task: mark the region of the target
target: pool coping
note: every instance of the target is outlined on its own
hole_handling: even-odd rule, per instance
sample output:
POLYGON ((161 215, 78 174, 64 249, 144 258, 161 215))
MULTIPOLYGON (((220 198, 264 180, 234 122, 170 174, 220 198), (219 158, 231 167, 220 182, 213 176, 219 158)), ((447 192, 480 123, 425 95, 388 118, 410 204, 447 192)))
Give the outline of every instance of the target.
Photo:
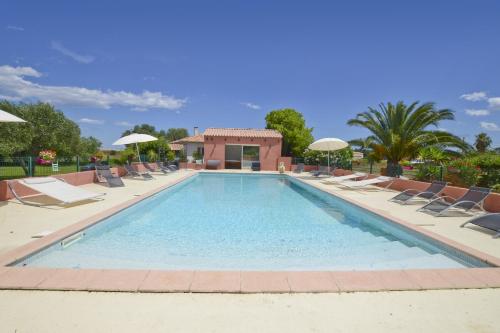
POLYGON ((305 293, 371 291, 416 290, 480 288, 500 288, 500 259, 477 250, 391 216, 382 211, 368 207, 357 201, 337 193, 332 193, 296 177, 288 176, 325 193, 332 195, 398 224, 497 267, 445 269, 415 269, 368 271, 220 271, 104 269, 39 268, 29 267, 6 267, 10 264, 48 247, 55 243, 164 190, 197 175, 197 171, 174 181, 59 230, 47 236, 29 243, 0 256, 0 289, 55 290, 143 292, 259 293, 305 293))

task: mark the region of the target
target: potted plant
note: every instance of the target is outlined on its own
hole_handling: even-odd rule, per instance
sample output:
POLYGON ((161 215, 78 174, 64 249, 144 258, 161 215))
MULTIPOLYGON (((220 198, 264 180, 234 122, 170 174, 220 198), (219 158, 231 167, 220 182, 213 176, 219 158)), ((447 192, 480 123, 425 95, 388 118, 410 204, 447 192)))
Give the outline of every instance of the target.
POLYGON ((57 155, 55 151, 51 150, 44 150, 40 151, 36 160, 36 163, 40 165, 49 165, 53 163, 53 161, 55 161, 57 155))
POLYGON ((203 157, 201 153, 201 152, 198 151, 194 151, 192 155, 193 159, 194 159, 196 164, 202 164, 202 161, 203 157))

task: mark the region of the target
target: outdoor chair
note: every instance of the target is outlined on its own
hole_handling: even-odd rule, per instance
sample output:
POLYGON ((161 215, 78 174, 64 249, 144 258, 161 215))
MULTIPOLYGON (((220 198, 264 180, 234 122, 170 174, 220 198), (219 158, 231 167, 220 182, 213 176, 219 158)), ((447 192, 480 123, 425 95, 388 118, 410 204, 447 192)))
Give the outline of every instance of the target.
POLYGON ((430 201, 434 199, 443 191, 447 184, 447 182, 443 181, 433 181, 425 191, 421 191, 414 189, 408 189, 402 192, 389 200, 390 201, 401 204, 407 204, 414 201, 423 200, 430 201))
POLYGON ((319 169, 315 171, 312 171, 311 174, 312 175, 315 177, 319 177, 323 175, 330 175, 329 167, 325 166, 319 166, 319 169))
POLYGON ((294 170, 292 171, 295 173, 302 173, 304 170, 304 163, 298 163, 294 170))
POLYGON ((15 198, 23 204, 35 206, 42 206, 55 205, 51 203, 46 204, 29 201, 24 198, 17 193, 13 185, 14 183, 18 183, 30 189, 59 201, 58 205, 67 205, 83 201, 95 199, 100 200, 99 197, 105 195, 105 193, 97 193, 69 184, 63 179, 51 177, 38 177, 34 178, 30 178, 13 181, 8 181, 8 186, 15 198))
POLYGON ((174 164, 167 164, 166 168, 167 168, 172 171, 178 171, 178 167, 174 164))
POLYGON ((334 183, 338 183, 349 180, 354 180, 359 178, 363 179, 367 177, 368 176, 366 173, 360 172, 356 172, 354 173, 349 175, 339 176, 333 176, 328 178, 323 181, 325 184, 334 183))
POLYGON ((150 172, 160 173, 162 174, 166 174, 170 173, 165 169, 161 168, 156 168, 156 169, 152 167, 151 166, 150 164, 146 162, 142 162, 142 164, 146 170, 148 170, 150 172))
POLYGON ((124 187, 125 185, 119 176, 114 175, 111 171, 109 165, 100 165, 96 164, 95 167, 96 174, 98 181, 107 183, 109 187, 124 187))
POLYGON ((492 236, 494 237, 492 238, 496 238, 500 237, 500 213, 491 213, 483 215, 476 217, 468 221, 461 225, 462 228, 466 226, 468 223, 473 224, 489 230, 496 231, 496 234, 492 236))
POLYGON ((169 168, 163 165, 161 162, 157 161, 156 164, 159 170, 161 170, 161 172, 168 173, 172 172, 173 171, 169 168))
POLYGON ((124 167, 127 173, 127 177, 128 176, 134 179, 149 180, 155 179, 154 178, 151 174, 150 174, 146 172, 146 173, 139 172, 135 170, 132 166, 133 165, 125 164, 124 167))
POLYGON ((461 197, 457 199, 447 196, 442 196, 435 199, 430 202, 417 210, 428 213, 432 215, 438 216, 442 216, 447 213, 451 209, 459 209, 465 212, 467 212, 474 208, 478 208, 483 211, 483 202, 492 190, 488 188, 478 187, 473 186, 461 197), (447 197, 451 202, 446 201, 447 197))
POLYGON ((371 185, 375 185, 387 182, 388 184, 384 187, 382 188, 386 189, 390 187, 395 180, 395 178, 384 176, 379 176, 379 177, 357 181, 345 181, 337 183, 336 185, 346 187, 350 189, 364 189, 371 185))
POLYGON ((261 170, 261 166, 260 162, 252 162, 251 165, 251 170, 254 171, 259 171, 261 170))

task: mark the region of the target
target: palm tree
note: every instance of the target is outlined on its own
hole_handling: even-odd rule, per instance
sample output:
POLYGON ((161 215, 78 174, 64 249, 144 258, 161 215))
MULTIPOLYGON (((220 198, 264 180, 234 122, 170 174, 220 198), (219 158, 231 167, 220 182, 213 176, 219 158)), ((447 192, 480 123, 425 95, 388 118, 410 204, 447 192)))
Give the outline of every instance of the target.
POLYGON ((491 145, 492 141, 491 137, 487 134, 483 132, 484 133, 479 133, 476 137, 474 145, 475 146, 477 151, 481 153, 483 153, 487 151, 491 145))
POLYGON ((399 162, 405 159, 411 159, 416 157, 422 148, 439 144, 444 147, 457 147, 463 149, 470 149, 469 145, 460 138, 442 130, 428 130, 430 126, 438 126, 441 121, 454 119, 453 111, 446 109, 436 109, 434 102, 421 104, 417 102, 407 105, 400 101, 395 104, 390 103, 380 104, 378 109, 370 107, 367 112, 359 113, 355 118, 348 121, 348 125, 365 127, 372 133, 369 137, 372 141, 372 148, 380 153, 382 157, 387 159, 387 169, 388 175, 395 176, 401 174, 401 169, 399 162))

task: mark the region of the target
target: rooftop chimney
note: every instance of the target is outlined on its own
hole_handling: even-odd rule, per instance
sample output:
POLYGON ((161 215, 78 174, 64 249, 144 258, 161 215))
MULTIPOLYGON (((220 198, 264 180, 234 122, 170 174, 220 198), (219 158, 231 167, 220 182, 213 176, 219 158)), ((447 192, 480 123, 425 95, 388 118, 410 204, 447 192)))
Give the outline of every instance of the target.
POLYGON ((199 135, 199 130, 197 126, 195 126, 194 129, 194 136, 199 135))

